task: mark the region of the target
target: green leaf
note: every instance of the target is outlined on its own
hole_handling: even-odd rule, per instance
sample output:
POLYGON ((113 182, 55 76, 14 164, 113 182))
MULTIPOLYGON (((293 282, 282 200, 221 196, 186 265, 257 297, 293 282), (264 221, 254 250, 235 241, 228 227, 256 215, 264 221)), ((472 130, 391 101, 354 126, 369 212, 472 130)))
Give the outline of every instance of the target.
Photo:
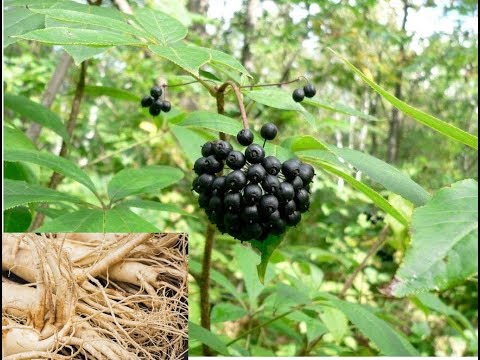
POLYGON ((210 62, 219 66, 224 66, 246 75, 251 78, 253 78, 246 69, 237 59, 230 55, 220 51, 212 49, 202 48, 206 50, 210 53, 211 57, 210 62))
POLYGON ((117 207, 104 211, 100 209, 84 209, 69 213, 56 218, 45 224, 35 231, 42 232, 91 232, 114 233, 153 232, 157 232, 160 230, 136 214, 125 208, 120 207, 117 207))
POLYGON ((40 124, 41 125, 50 129, 59 135, 65 140, 68 140, 68 134, 63 123, 57 115, 42 105, 32 101, 24 96, 8 94, 4 94, 4 106, 31 120, 40 124))
POLYGON ((469 179, 452 184, 451 187, 441 189, 426 205, 418 208, 414 212, 412 218, 412 237, 410 246, 407 250, 403 261, 391 283, 383 289, 384 294, 391 296, 401 297, 431 290, 443 290, 456 285, 478 272, 478 183, 474 180, 469 179))
POLYGON ((53 155, 49 153, 32 150, 20 149, 16 150, 10 149, 4 149, 4 161, 17 161, 31 163, 46 167, 78 182, 84 185, 94 193, 96 193, 95 186, 89 176, 74 163, 61 157, 53 155))
POLYGON ((442 134, 467 145, 478 150, 478 138, 450 124, 413 107, 402 101, 391 94, 377 84, 358 69, 346 59, 342 57, 334 51, 330 49, 333 53, 346 63, 348 67, 379 94, 394 106, 407 115, 442 134))
POLYGON ((15 128, 8 126, 3 126, 4 134, 4 148, 12 149, 16 149, 20 148, 25 149, 36 150, 35 146, 29 138, 21 131, 15 128))
MULTIPOLYGON (((4 162, 4 179, 21 180, 31 183, 37 183, 38 181, 36 174, 40 173, 39 172, 38 166, 34 165, 16 162, 4 162)), ((4 125, 4 149, 24 149, 35 150, 35 146, 25 134, 19 130, 8 125, 4 125)))
POLYGON ((104 228, 103 232, 110 233, 131 233, 154 232, 158 232, 159 230, 155 225, 151 223, 146 221, 141 217, 128 209, 121 206, 119 206, 112 209, 105 211, 104 216, 104 228))
POLYGON ((197 160, 201 153, 201 148, 204 143, 214 138, 207 138, 203 136, 197 132, 190 129, 186 127, 174 125, 170 125, 170 128, 180 145, 182 149, 185 153, 192 164, 197 160))
POLYGON ((209 112, 205 111, 194 111, 187 116, 183 121, 178 124, 179 126, 188 127, 199 127, 208 129, 227 134, 234 136, 243 128, 242 123, 238 120, 216 113, 209 112))
POLYGON ((22 39, 36 41, 48 44, 57 45, 85 45, 95 47, 101 47, 119 45, 143 45, 142 41, 128 35, 104 30, 103 31, 87 29, 82 29, 66 27, 48 27, 50 28, 35 30, 21 35, 15 36, 22 39))
POLYGON ((29 32, 33 30, 43 28, 45 25, 44 20, 44 16, 40 15, 34 14, 27 9, 23 7, 14 7, 4 10, 4 26, 3 33, 4 39, 3 46, 6 47, 9 45, 18 41, 18 38, 11 37, 14 36, 21 35, 25 33, 29 32))
POLYGON ((4 232, 12 233, 15 232, 26 232, 29 228, 32 221, 32 216, 28 208, 24 206, 21 206, 10 209, 4 211, 4 232))
POLYGON ((334 112, 341 113, 346 115, 353 116, 369 121, 380 121, 373 116, 366 114, 342 104, 340 104, 328 101, 324 101, 317 98, 305 98, 302 102, 303 104, 315 106, 315 107, 325 109, 334 112))
POLYGON ((183 24, 174 18, 162 12, 146 8, 139 8, 135 10, 134 16, 136 20, 145 30, 156 38, 161 44, 166 45, 182 40, 187 34, 188 30, 183 24))
POLYGON ((77 45, 62 45, 63 49, 72 57, 76 65, 78 66, 84 61, 92 58, 107 51, 112 47, 93 47, 77 45))
POLYGON ((116 32, 121 32, 141 37, 148 37, 148 33, 142 30, 137 29, 126 22, 115 19, 111 17, 107 17, 81 11, 54 8, 46 9, 29 8, 32 12, 45 15, 58 20, 86 25, 92 25, 107 28, 116 32))
POLYGON ((329 164, 323 161, 319 160, 314 160, 313 157, 310 161, 325 170, 338 176, 342 178, 355 188, 364 193, 368 197, 379 207, 383 210, 388 213, 405 226, 408 226, 408 220, 398 211, 384 198, 378 193, 363 183, 357 180, 348 174, 329 164))
POLYGON ((475 330, 468 319, 462 314, 458 311, 452 307, 447 305, 437 296, 431 293, 424 293, 416 295, 415 299, 423 306, 431 310, 435 311, 439 313, 447 316, 451 316, 457 318, 464 326, 472 331, 472 333, 475 333, 475 330))
POLYGON ((121 89, 112 87, 104 86, 85 86, 85 93, 92 96, 96 97, 101 96, 106 96, 129 101, 136 102, 140 103, 140 97, 134 93, 121 89))
POLYGON ((229 303, 220 303, 215 305, 212 309, 211 314, 211 323, 222 323, 228 321, 233 321, 241 318, 247 315, 247 311, 243 308, 229 303))
POLYGON ((239 244, 235 244, 234 249, 235 259, 238 265, 238 269, 242 272, 251 308, 256 308, 256 301, 258 296, 262 291, 264 287, 260 281, 257 274, 256 265, 258 262, 258 255, 251 249, 239 244))
POLYGON ((28 183, 38 183, 38 180, 36 176, 37 172, 32 169, 30 164, 28 164, 17 162, 10 162, 4 161, 4 179, 8 179, 25 181, 28 183))
POLYGON ((136 195, 160 190, 177 182, 183 178, 183 172, 179 169, 168 166, 149 166, 137 169, 124 169, 117 173, 110 181, 108 185, 108 194, 111 201, 113 202, 131 195, 136 195))
MULTIPOLYGON (((242 298, 242 294, 237 289, 230 281, 226 276, 214 269, 210 269, 210 279, 218 285, 222 287, 237 299, 241 304, 243 300, 242 298)), ((202 273, 201 272, 201 264, 193 259, 189 259, 188 267, 190 272, 198 274, 202 273)))
POLYGON ((216 335, 200 326, 190 321, 188 323, 188 331, 189 339, 193 340, 197 340, 211 348, 213 350, 223 355, 229 356, 230 355, 227 347, 223 341, 216 335))
POLYGON ((362 306, 357 304, 331 298, 330 302, 347 316, 350 321, 369 339, 375 344, 383 355, 390 356, 417 356, 419 355, 415 348, 405 339, 403 335, 396 331, 390 324, 379 318, 362 306))
POLYGON ((261 256, 261 260, 257 267, 257 271, 259 279, 262 284, 265 282, 265 276, 268 263, 272 255, 275 250, 283 240, 283 236, 268 235, 267 239, 262 241, 254 240, 251 241, 252 246, 260 251, 261 256))
POLYGON ((326 306, 322 306, 320 318, 327 328, 332 335, 335 341, 339 343, 348 332, 348 320, 343 312, 333 307, 326 306))
POLYGON ((263 89, 261 90, 242 90, 248 97, 254 101, 270 107, 285 110, 291 110, 300 112, 305 118, 311 126, 316 127, 316 121, 314 117, 301 105, 293 100, 290 93, 280 89, 263 89))
POLYGON ((139 208, 148 209, 167 212, 177 213, 186 216, 197 218, 197 216, 193 214, 187 212, 175 205, 161 203, 156 201, 135 199, 137 200, 127 200, 122 202, 121 205, 125 207, 134 208, 139 208))
POLYGON ((83 209, 77 211, 65 214, 54 219, 35 230, 38 232, 67 232, 71 233, 80 232, 104 232, 104 212, 100 209, 83 209))
POLYGON ((424 205, 430 198, 430 194, 408 176, 394 167, 383 161, 364 153, 346 148, 339 148, 330 146, 330 149, 336 154, 367 175, 373 180, 379 183, 389 190, 400 195, 411 202, 416 206, 424 205))
POLYGON ((153 53, 174 63, 186 71, 196 76, 199 76, 199 68, 210 60, 210 54, 206 51, 199 47, 193 46, 188 46, 182 43, 178 43, 170 45, 150 45, 149 48, 153 53))
POLYGON ((21 205, 38 202, 60 202, 64 201, 77 203, 81 203, 82 201, 76 197, 37 185, 29 184, 27 182, 8 179, 4 179, 4 208, 7 209, 21 205))

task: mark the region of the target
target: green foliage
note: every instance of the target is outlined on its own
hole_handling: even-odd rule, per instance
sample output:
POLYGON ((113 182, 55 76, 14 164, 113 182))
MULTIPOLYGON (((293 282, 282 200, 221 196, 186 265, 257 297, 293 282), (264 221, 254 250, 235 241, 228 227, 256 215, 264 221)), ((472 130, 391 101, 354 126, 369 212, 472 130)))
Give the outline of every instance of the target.
POLYGON ((232 21, 224 22, 189 13, 181 4, 170 2, 159 10, 139 6, 128 16, 109 5, 91 6, 61 0, 5 0, 5 120, 5 231, 27 231, 38 214, 46 215, 45 223, 34 231, 69 232, 137 232, 165 230, 186 231, 190 234, 190 355, 200 355, 203 343, 219 354, 232 356, 351 355, 435 355, 454 351, 445 338, 465 343, 463 354, 476 354, 477 293, 478 213, 475 209, 478 191, 475 179, 477 83, 476 37, 456 27, 450 35, 433 34, 413 52, 412 38, 398 29, 393 12, 380 18, 382 1, 305 3, 296 1, 271 3, 279 10, 274 16, 259 17, 254 33, 244 30, 246 11, 234 13, 232 21), (245 95, 247 115, 257 143, 262 141, 257 131, 266 121, 277 124, 281 137, 265 144, 266 153, 284 160, 295 156, 317 167, 310 209, 297 227, 280 236, 242 246, 229 237, 217 233, 210 272, 211 332, 199 326, 199 296, 206 217, 195 210, 197 200, 190 190, 193 176, 191 168, 204 142, 217 138, 220 131, 232 139, 242 127, 232 93, 226 91, 224 115, 215 113, 215 99, 210 96, 224 80, 233 80, 245 95), (60 47, 69 53, 77 64, 89 60, 85 93, 73 133, 70 137, 62 120, 68 119, 78 71, 70 71, 50 110, 40 104, 40 95, 49 80, 60 47), (171 112, 152 119, 138 107, 141 95, 159 79, 173 85, 200 79, 202 83, 167 88, 167 98, 174 104, 171 112), (303 82, 279 88, 248 86, 294 78, 304 73, 318 89, 317 95, 298 104, 291 99, 291 92, 303 82), (417 122, 408 122, 400 115, 397 159, 387 162, 394 108, 417 122), (33 121, 45 129, 34 143, 25 135, 33 121), (48 187, 53 170, 66 177, 57 190, 48 187), (329 45, 345 54, 347 68, 324 49, 329 45), (347 290, 341 291, 350 276, 368 255, 367 262, 347 290), (62 138, 69 150, 65 158, 54 155, 62 138), (293 20, 292 13, 301 8, 310 15, 293 20), (383 246, 375 255, 368 252, 379 240, 383 246), (355 81, 355 73, 376 92, 355 81), (378 289, 398 298, 393 301, 380 294, 378 289), (231 54, 242 48, 242 62, 231 54), (401 100, 393 95, 401 86, 401 100), (189 33, 186 26, 192 23, 196 26, 189 33), (209 31, 199 31, 208 22, 209 31))
POLYGON ((32 120, 52 130, 64 138, 62 139, 68 140, 67 130, 58 116, 41 105, 23 96, 6 94, 4 96, 4 106, 11 109, 19 114, 32 120))
POLYGON ((478 272, 478 183, 473 180, 466 180, 452 184, 449 188, 441 189, 426 205, 415 210, 412 219, 412 241, 403 261, 394 278, 384 292, 389 295, 400 297, 433 290, 443 290, 456 285, 478 272))

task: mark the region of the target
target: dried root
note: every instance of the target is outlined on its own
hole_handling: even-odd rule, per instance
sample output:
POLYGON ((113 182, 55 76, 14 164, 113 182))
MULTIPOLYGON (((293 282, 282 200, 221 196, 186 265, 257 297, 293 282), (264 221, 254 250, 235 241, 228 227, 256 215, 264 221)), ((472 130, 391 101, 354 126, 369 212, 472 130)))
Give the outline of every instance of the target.
POLYGON ((181 359, 186 351, 188 314, 187 295, 187 237, 181 234, 5 234, 2 241, 2 354, 4 359, 152 359, 181 359))

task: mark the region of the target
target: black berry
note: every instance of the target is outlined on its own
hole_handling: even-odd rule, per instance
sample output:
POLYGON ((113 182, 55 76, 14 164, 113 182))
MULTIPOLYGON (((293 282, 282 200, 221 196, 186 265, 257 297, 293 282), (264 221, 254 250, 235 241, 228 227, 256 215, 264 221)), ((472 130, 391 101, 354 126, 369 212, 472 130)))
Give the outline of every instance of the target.
POLYGON ((295 89, 292 94, 292 97, 295 102, 299 102, 303 101, 304 97, 305 97, 304 90, 301 88, 297 89, 295 89))
POLYGON ((206 209, 209 205, 210 200, 210 196, 209 195, 204 193, 200 193, 199 195, 198 202, 199 206, 202 208, 206 209))
POLYGON ((298 176, 302 179, 304 187, 305 186, 307 186, 312 180, 315 175, 314 170, 312 166, 308 164, 301 164, 299 168, 299 171, 298 176))
POLYGON ((304 86, 303 90, 306 97, 311 98, 316 95, 316 90, 314 86, 312 84, 308 84, 304 86))
POLYGON ((299 169, 301 164, 299 160, 295 159, 289 159, 282 164, 282 172, 287 180, 293 179, 294 177, 299 175, 299 169))
POLYGON ((207 172, 208 166, 207 158, 205 157, 201 157, 195 161, 194 168, 194 172, 198 175, 200 175, 206 172, 207 172))
POLYGON ((249 162, 253 164, 261 163, 265 156, 265 153, 264 148, 257 144, 250 144, 245 151, 245 156, 248 162, 249 162))
POLYGON ((289 181, 292 185, 293 186, 295 191, 299 191, 298 190, 303 188, 303 183, 302 179, 298 176, 297 176, 292 179, 289 180, 289 181))
POLYGON ((244 154, 238 151, 231 151, 228 155, 226 159, 226 163, 231 169, 235 170, 240 169, 245 165, 246 161, 244 154))
POLYGON ((246 146, 252 144, 254 137, 253 133, 248 129, 243 129, 237 133, 237 140, 241 145, 246 146))
POLYGON ((294 212, 286 216, 285 221, 288 226, 293 226, 297 225, 300 221, 301 219, 301 215, 299 211, 294 211, 294 212))
POLYGON ((202 148, 201 152, 204 157, 211 156, 209 155, 214 155, 215 153, 213 145, 213 143, 209 141, 210 142, 205 143, 202 147, 202 148))
POLYGON ((264 214, 268 216, 275 212, 278 209, 279 203, 277 199, 274 195, 268 194, 270 195, 264 195, 260 200, 259 205, 260 211, 264 214))
POLYGON ((209 210, 215 211, 218 213, 222 211, 223 207, 223 199, 219 196, 215 195, 210 198, 210 199, 208 207, 209 207, 209 210))
POLYGON ((278 130, 276 126, 272 123, 267 123, 262 126, 260 131, 262 138, 264 138, 266 140, 272 140, 276 137, 278 130))
POLYGON ((285 231, 286 223, 283 219, 279 218, 277 219, 273 219, 268 221, 267 225, 270 230, 271 233, 275 235, 279 235, 283 233, 285 231))
POLYGON ((291 200, 287 202, 286 202, 284 206, 283 205, 283 210, 287 216, 293 213, 296 209, 296 205, 295 201, 291 200))
POLYGON ((241 207, 242 199, 240 193, 229 193, 225 195, 224 200, 224 208, 226 211, 233 212, 239 211, 241 207))
POLYGON ((277 196, 281 202, 282 201, 286 202, 292 200, 294 200, 293 199, 295 195, 295 191, 291 183, 286 182, 282 182, 279 186, 277 193, 277 196))
POLYGON ((161 87, 157 86, 153 86, 150 91, 150 95, 156 100, 157 99, 161 96, 163 92, 161 87))
POLYGON ((260 224, 254 222, 246 225, 243 229, 242 234, 245 238, 246 241, 256 239, 260 237, 262 233, 263 230, 260 224))
POLYGON ((262 187, 266 193, 275 194, 276 194, 280 186, 280 182, 277 176, 271 175, 267 175, 262 182, 262 187))
POLYGON ((223 140, 217 140, 213 142, 214 152, 215 150, 215 155, 217 159, 222 160, 226 159, 228 155, 233 149, 232 145, 228 142, 223 140))
POLYGON ((153 104, 154 100, 155 99, 151 96, 146 96, 142 98, 141 102, 141 106, 144 107, 149 107, 153 104))
POLYGON ((221 194, 225 193, 226 189, 226 177, 224 176, 217 176, 212 183, 211 187, 213 192, 216 194, 221 194))
POLYGON ((240 170, 235 170, 227 175, 226 178, 226 188, 235 192, 239 191, 245 187, 247 180, 246 175, 240 170))
POLYGON ((171 103, 169 101, 165 100, 164 100, 160 102, 160 107, 162 111, 167 113, 168 112, 171 110, 171 103))
POLYGON ((257 203, 260 199, 262 195, 262 189, 256 184, 250 184, 245 187, 243 195, 246 204, 251 205, 257 203))
POLYGON ((203 174, 198 177, 198 178, 195 185, 195 189, 193 189, 199 193, 208 193, 214 180, 214 176, 213 176, 209 174, 203 174))
POLYGON ((241 217, 245 222, 250 223, 257 222, 259 219, 259 214, 258 209, 256 205, 252 205, 246 207, 242 209, 241 217))
POLYGON ((156 100, 149 108, 149 111, 150 115, 154 116, 158 116, 160 114, 161 110, 160 105, 159 105, 156 100))
POLYGON ((216 157, 213 155, 211 155, 206 158, 206 172, 212 174, 218 173, 219 172, 223 169, 224 165, 225 164, 221 161, 218 161, 216 157))
POLYGON ((306 189, 301 189, 296 193, 295 198, 295 200, 297 208, 300 212, 304 212, 308 210, 310 204, 309 199, 309 195, 306 189))
POLYGON ((255 164, 250 166, 247 172, 247 178, 250 182, 255 183, 259 183, 266 177, 267 173, 263 166, 259 164, 255 164))
POLYGON ((268 156, 263 159, 262 164, 265 169, 268 173, 272 175, 276 175, 280 172, 281 168, 281 164, 279 160, 274 156, 268 156))

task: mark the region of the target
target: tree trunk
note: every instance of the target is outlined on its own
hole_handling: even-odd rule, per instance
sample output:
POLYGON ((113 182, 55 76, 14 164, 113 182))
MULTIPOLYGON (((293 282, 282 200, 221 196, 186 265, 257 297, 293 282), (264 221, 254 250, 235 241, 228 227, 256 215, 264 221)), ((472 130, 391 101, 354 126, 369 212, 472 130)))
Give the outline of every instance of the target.
POLYGON ((253 56, 250 45, 252 42, 254 37, 257 20, 257 10, 259 6, 259 0, 247 0, 246 5, 247 9, 244 24, 244 42, 242 48, 241 57, 241 61, 244 66, 248 71, 252 72, 254 68, 253 63, 253 56))
MULTIPOLYGON (((394 163, 397 161, 400 147, 401 133, 401 127, 402 123, 399 110, 395 106, 392 110, 389 126, 387 146, 388 146, 387 153, 387 159, 389 163, 394 163)), ((405 44, 403 40, 400 44, 399 54, 400 60, 398 64, 398 70, 396 74, 396 83, 394 93, 395 97, 402 99, 402 90, 403 72, 402 68, 405 60, 405 44)), ((407 0, 403 0, 403 17, 401 29, 403 34, 405 34, 409 5, 407 0)))
MULTIPOLYGON (((202 16, 206 16, 209 6, 209 1, 207 0, 189 0, 187 6, 187 8, 190 12, 202 15, 202 16)), ((197 22, 192 25, 191 29, 200 36, 202 36, 206 34, 206 30, 205 25, 203 22, 197 22)))
MULTIPOLYGON (((73 61, 69 54, 63 52, 59 61, 42 97, 42 105, 46 107, 46 108, 50 108, 62 84, 73 61)), ((36 143, 42 129, 41 125, 37 123, 32 123, 27 130, 26 135, 35 143, 36 143)))

